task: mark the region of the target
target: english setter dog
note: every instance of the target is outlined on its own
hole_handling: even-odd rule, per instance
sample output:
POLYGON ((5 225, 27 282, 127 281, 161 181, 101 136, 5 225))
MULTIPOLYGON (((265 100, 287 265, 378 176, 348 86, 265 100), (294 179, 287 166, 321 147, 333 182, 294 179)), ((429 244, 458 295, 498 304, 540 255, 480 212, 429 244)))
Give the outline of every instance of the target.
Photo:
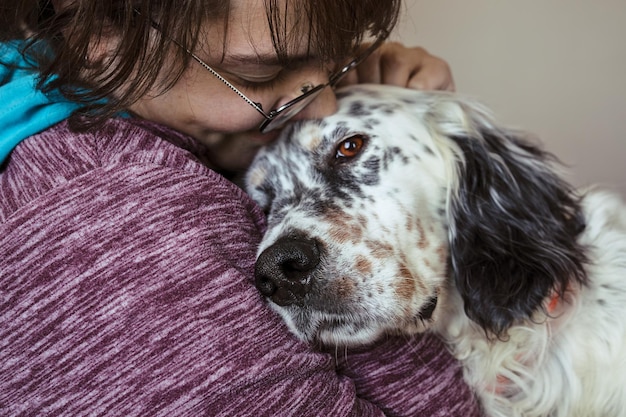
POLYGON ((246 177, 248 192, 268 214, 268 229, 259 250, 256 268, 256 286, 299 338, 313 343, 344 346, 367 344, 386 334, 432 331, 441 336, 464 366, 466 381, 473 387, 489 416, 609 417, 626 415, 626 208, 618 197, 597 190, 578 194, 560 177, 555 159, 517 132, 499 126, 481 105, 448 93, 424 93, 392 87, 359 86, 339 91, 339 112, 322 120, 295 122, 278 141, 259 152, 246 177))

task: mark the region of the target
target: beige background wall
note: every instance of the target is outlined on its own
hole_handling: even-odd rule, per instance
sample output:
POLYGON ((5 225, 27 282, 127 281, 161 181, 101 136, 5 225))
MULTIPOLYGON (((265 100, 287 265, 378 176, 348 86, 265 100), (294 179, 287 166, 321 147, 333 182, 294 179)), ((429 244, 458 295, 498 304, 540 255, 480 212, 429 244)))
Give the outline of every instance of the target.
POLYGON ((577 185, 600 184, 616 190, 626 197, 626 0, 405 0, 405 13, 396 37, 408 44, 423 46, 432 53, 446 59, 451 65, 458 91, 479 99, 493 109, 498 119, 507 125, 527 130, 539 136, 547 148, 567 164, 571 173, 569 179, 577 185))

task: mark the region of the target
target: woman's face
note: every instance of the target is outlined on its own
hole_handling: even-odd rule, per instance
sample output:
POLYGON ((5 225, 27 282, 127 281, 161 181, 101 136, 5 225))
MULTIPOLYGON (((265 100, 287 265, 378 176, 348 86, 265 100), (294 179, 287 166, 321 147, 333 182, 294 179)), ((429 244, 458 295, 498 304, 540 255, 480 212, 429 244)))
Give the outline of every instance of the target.
MULTIPOLYGON (((260 134, 258 128, 264 117, 218 79, 194 60, 178 82, 167 92, 146 95, 129 109, 143 118, 164 124, 192 136, 209 147, 211 161, 219 168, 231 170, 243 169, 248 165, 259 147, 275 139, 277 135, 276 131, 260 134)), ((195 52, 204 61, 252 100, 261 103, 266 113, 302 94, 301 89, 304 84, 318 85, 327 82, 330 63, 326 67, 315 60, 307 58, 306 30, 301 31, 303 39, 292 53, 298 64, 288 70, 278 65, 269 29, 263 0, 232 0, 229 23, 225 37, 222 24, 208 25, 203 33, 200 48, 195 52)), ((336 100, 332 89, 328 88, 314 101, 293 119, 323 117, 336 111, 336 100)))

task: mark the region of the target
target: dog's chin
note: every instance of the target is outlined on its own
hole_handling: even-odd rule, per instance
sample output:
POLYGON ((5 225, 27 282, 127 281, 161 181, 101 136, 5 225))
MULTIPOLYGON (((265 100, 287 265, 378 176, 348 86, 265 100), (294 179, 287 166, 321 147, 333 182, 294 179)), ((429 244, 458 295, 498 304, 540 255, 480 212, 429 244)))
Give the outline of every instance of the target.
POLYGON ((385 335, 412 335, 425 332, 430 328, 433 322, 433 318, 437 305, 437 300, 434 296, 422 308, 419 312, 409 318, 390 317, 387 321, 381 318, 374 319, 370 316, 361 318, 353 314, 331 314, 310 309, 292 306, 286 307, 272 306, 280 314, 291 332, 301 340, 316 346, 329 347, 337 346, 346 347, 359 347, 369 345, 380 339, 385 335))
POLYGON ((333 323, 322 323, 315 335, 313 343, 327 347, 333 346, 350 347, 358 347, 370 345, 380 339, 383 334, 386 333, 383 329, 373 326, 361 326, 356 330, 353 323, 344 325, 333 323))
POLYGON ((280 313, 291 332, 301 340, 320 347, 354 347, 368 345, 376 341, 386 332, 383 327, 371 321, 357 319, 353 316, 332 314, 314 311, 291 308, 274 308, 280 313))
POLYGON ((416 319, 392 321, 385 323, 369 323, 368 325, 358 324, 354 322, 343 324, 334 321, 321 323, 314 331, 310 332, 306 340, 315 345, 323 346, 360 347, 370 345, 382 339, 386 336, 411 336, 428 331, 432 325, 433 321, 432 319, 425 320, 421 318, 416 319))

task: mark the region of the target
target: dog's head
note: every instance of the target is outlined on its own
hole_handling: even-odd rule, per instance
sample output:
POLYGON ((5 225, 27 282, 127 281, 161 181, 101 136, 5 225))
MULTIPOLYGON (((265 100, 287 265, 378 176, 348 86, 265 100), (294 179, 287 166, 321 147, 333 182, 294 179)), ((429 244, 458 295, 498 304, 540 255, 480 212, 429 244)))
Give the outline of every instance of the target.
POLYGON ((366 343, 387 332, 413 333, 425 330, 442 313, 448 289, 454 287, 463 298, 467 315, 488 331, 500 336, 512 324, 531 315, 552 290, 564 291, 571 279, 583 281, 583 251, 575 241, 583 226, 577 203, 566 184, 554 173, 547 154, 521 140, 517 134, 499 128, 479 105, 445 93, 424 93, 392 87, 360 86, 339 91, 339 112, 322 120, 297 122, 285 131, 279 140, 259 153, 247 174, 247 191, 268 214, 268 230, 260 246, 256 269, 256 286, 300 338, 330 344, 366 343))

